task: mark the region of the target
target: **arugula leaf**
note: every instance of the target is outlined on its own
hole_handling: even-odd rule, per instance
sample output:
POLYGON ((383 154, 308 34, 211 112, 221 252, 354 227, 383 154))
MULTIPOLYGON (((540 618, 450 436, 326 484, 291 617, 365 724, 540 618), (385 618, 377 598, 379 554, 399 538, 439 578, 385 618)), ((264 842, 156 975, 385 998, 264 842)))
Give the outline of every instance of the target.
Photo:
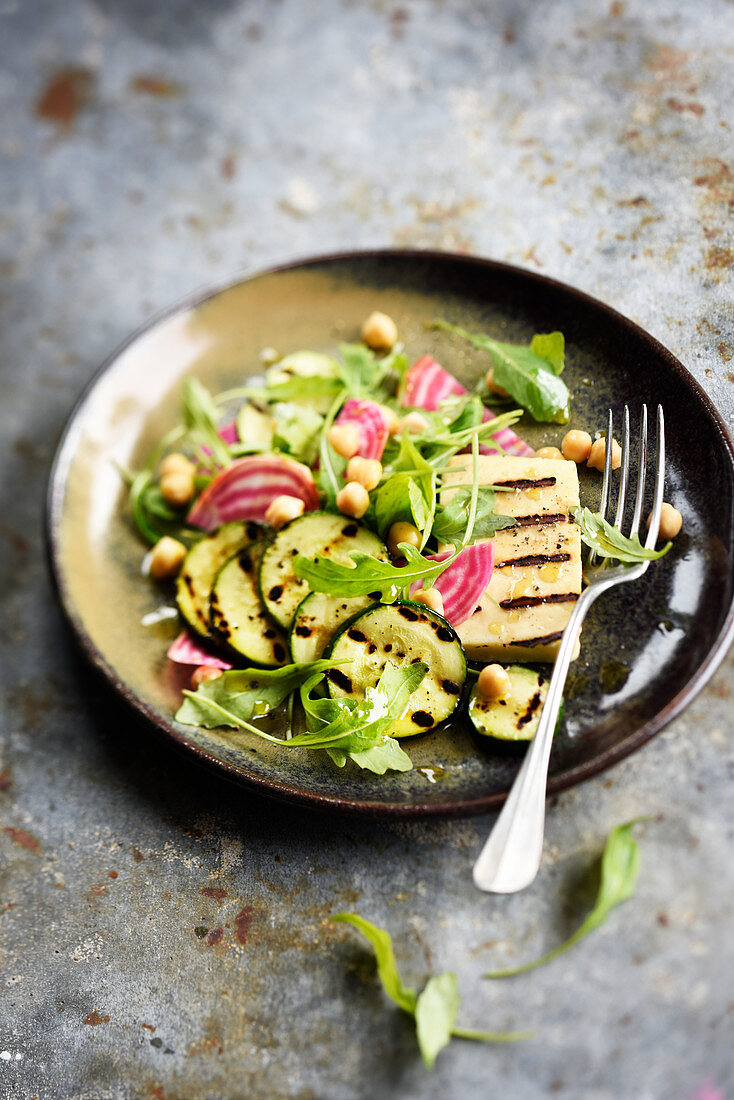
POLYGON ((625 537, 621 531, 606 520, 598 513, 593 513, 586 507, 574 509, 571 513, 575 522, 580 526, 582 541, 601 557, 617 560, 626 563, 637 563, 659 559, 669 551, 672 545, 670 541, 660 550, 644 549, 637 534, 632 538, 625 537))
POLYGON ((374 372, 376 361, 374 353, 363 343, 340 344, 339 350, 343 360, 338 366, 340 377, 349 397, 360 398, 364 391, 369 388, 370 377, 374 372))
POLYGON ((364 698, 310 699, 309 694, 322 680, 324 671, 344 662, 321 660, 292 665, 273 670, 231 670, 216 679, 202 683, 196 692, 184 691, 185 699, 176 716, 179 722, 211 728, 222 726, 245 729, 263 739, 288 748, 324 749, 335 753, 336 762, 341 764, 350 756, 360 767, 382 774, 389 768, 401 771, 412 770, 412 762, 397 743, 387 736, 391 725, 404 713, 411 695, 427 673, 427 666, 419 662, 404 668, 387 665, 378 683, 367 691, 364 698), (310 730, 286 739, 277 738, 251 724, 250 719, 262 717, 283 700, 298 687, 310 730))
POLYGON ((221 677, 203 682, 195 692, 184 691, 185 698, 175 717, 181 724, 198 725, 208 729, 223 726, 239 727, 243 721, 262 716, 277 706, 307 679, 336 666, 339 662, 323 660, 287 665, 277 669, 249 669, 224 671, 221 677))
MULTIPOLYGON (((438 503, 433 524, 433 533, 440 542, 457 544, 463 540, 467 528, 471 498, 471 487, 463 486, 457 489, 446 504, 438 503)), ((498 515, 494 510, 495 494, 491 488, 479 485, 477 509, 473 534, 474 539, 492 538, 498 530, 515 525, 512 517, 498 515)))
POLYGON ((276 426, 272 439, 272 447, 288 454, 307 465, 311 466, 315 460, 319 449, 319 434, 324 422, 324 417, 310 407, 288 403, 278 403, 272 408, 276 421, 276 426))
POLYGON ((314 375, 304 376, 295 375, 290 378, 282 381, 270 383, 264 388, 254 388, 250 391, 253 396, 262 396, 271 402, 303 402, 315 397, 330 397, 341 391, 342 384, 339 378, 331 378, 314 375))
POLYGON ((460 997, 456 975, 450 971, 431 978, 418 998, 415 1009, 417 1037, 424 1063, 428 1069, 432 1069, 438 1054, 450 1041, 460 1005, 460 997))
POLYGON ((217 465, 226 466, 231 462, 230 450, 218 434, 218 413, 209 391, 195 378, 187 378, 184 383, 182 399, 184 424, 193 441, 207 448, 217 465))
POLYGON ((535 960, 517 967, 486 973, 485 978, 500 978, 512 976, 532 970, 549 962, 564 953, 604 922, 614 908, 634 895, 640 864, 640 850, 631 832, 640 819, 636 819, 612 829, 607 839, 601 862, 601 880, 594 907, 574 934, 563 943, 535 960))
POLYGON ((383 466, 387 479, 374 495, 374 520, 379 533, 383 536, 393 523, 400 521, 413 522, 422 533, 422 549, 430 536, 436 501, 436 470, 423 456, 408 433, 404 432, 401 436, 397 455, 390 463, 383 466))
POLYGON ((326 699, 311 699, 310 694, 320 677, 315 675, 302 685, 300 695, 309 728, 323 738, 331 738, 336 732, 342 736, 340 742, 327 750, 336 764, 342 767, 348 756, 361 767, 382 774, 388 769, 403 771, 412 770, 412 761, 396 741, 387 736, 391 727, 404 713, 411 697, 427 673, 429 667, 421 662, 401 668, 388 662, 378 683, 366 691, 364 701, 341 697, 326 699))
POLYGON ((416 548, 401 542, 399 549, 406 559, 407 564, 400 567, 379 560, 368 554, 358 551, 351 552, 350 556, 355 564, 351 566, 338 563, 330 559, 317 557, 312 560, 302 555, 295 558, 293 567, 297 577, 307 582, 313 591, 321 592, 340 597, 366 595, 379 592, 382 603, 391 603, 398 599, 401 592, 418 580, 424 580, 429 587, 456 558, 456 553, 442 562, 428 561, 416 548))
POLYGON ((449 972, 430 978, 420 996, 416 996, 416 991, 404 984, 398 970, 390 934, 355 913, 340 913, 331 917, 332 922, 349 924, 358 930, 370 944, 375 952, 378 974, 386 995, 402 1010, 415 1018, 417 1037, 425 1065, 432 1069, 437 1056, 452 1036, 476 1041, 495 1042, 515 1041, 531 1037, 527 1032, 489 1032, 458 1027, 454 1024, 461 1004, 456 977, 449 972))
POLYGON ((356 928, 369 942, 375 953, 379 978, 388 997, 399 1007, 409 1014, 414 1014, 417 1001, 416 991, 404 985, 398 971, 393 949, 391 937, 387 932, 355 913, 340 913, 331 917, 332 922, 349 924, 356 928))
POLYGON ((537 334, 532 337, 530 349, 535 355, 549 363, 555 374, 560 375, 565 367, 565 341, 563 333, 558 330, 548 334, 537 334))
POLYGON ((558 376, 563 365, 559 338, 561 333, 535 337, 535 347, 499 342, 484 334, 473 334, 448 322, 438 321, 435 326, 442 330, 455 333, 470 342, 473 346, 490 354, 493 362, 495 384, 504 389, 537 420, 564 423, 569 420, 569 391, 558 376))

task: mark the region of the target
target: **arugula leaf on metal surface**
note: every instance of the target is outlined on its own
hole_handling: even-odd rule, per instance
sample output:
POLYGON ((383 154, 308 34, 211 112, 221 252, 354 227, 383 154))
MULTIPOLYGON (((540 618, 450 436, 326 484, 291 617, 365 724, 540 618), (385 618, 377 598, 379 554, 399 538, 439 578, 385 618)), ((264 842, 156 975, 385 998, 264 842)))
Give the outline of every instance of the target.
POLYGON ((453 1037, 486 1042, 509 1042, 530 1038, 530 1032, 492 1032, 456 1027, 456 1019, 460 1005, 460 998, 456 976, 449 972, 430 978, 419 996, 413 988, 405 986, 398 969, 390 934, 356 913, 339 913, 331 918, 332 922, 349 924, 358 930, 371 945, 375 953, 378 975, 387 996, 402 1010, 415 1018, 417 1039, 426 1068, 432 1068, 439 1053, 453 1037))
POLYGON ((633 836, 633 828, 641 819, 635 819, 612 829, 607 839, 601 862, 601 874, 600 883, 594 907, 576 931, 566 941, 535 960, 519 966, 486 973, 485 978, 504 978, 524 973, 544 965, 564 953, 604 922, 614 908, 633 896, 640 868, 640 850, 633 836))

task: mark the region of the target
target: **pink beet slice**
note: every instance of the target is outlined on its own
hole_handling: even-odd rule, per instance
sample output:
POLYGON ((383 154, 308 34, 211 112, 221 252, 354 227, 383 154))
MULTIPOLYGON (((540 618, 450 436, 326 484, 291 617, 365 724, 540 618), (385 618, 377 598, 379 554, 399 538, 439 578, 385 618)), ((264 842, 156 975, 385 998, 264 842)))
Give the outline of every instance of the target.
POLYGON ((389 434, 385 416, 381 407, 376 401, 351 399, 345 403, 336 420, 337 425, 352 425, 358 429, 360 443, 358 453, 361 457, 372 459, 381 459, 389 434))
POLYGON ((227 670, 233 668, 232 664, 215 655, 202 645, 199 640, 195 640, 188 631, 184 631, 174 640, 167 653, 168 658, 172 661, 179 664, 200 666, 204 665, 209 667, 227 670))
POLYGON ((319 509, 319 498, 310 468, 288 457, 274 454, 258 454, 243 457, 220 471, 200 496, 188 514, 187 523, 210 531, 226 522, 252 520, 263 523, 269 504, 279 495, 288 495, 303 500, 307 511, 319 509))
MULTIPOLYGON (((423 408, 434 412, 442 402, 454 395, 463 395, 468 392, 465 387, 429 355, 425 355, 415 362, 408 370, 405 381, 405 389, 402 400, 403 405, 423 408)), ((534 455, 534 450, 509 428, 499 430, 495 438, 504 451, 514 456, 529 457, 534 455)), ((500 453, 496 448, 482 444, 480 451, 487 454, 500 453)), ((495 414, 485 407, 482 421, 486 422, 495 418, 495 414)))
MULTIPOLYGON (((444 617, 456 627, 471 617, 485 592, 492 575, 494 562, 494 544, 490 542, 481 542, 465 548, 454 562, 434 581, 434 586, 442 595, 444 606, 444 617)), ((428 556, 429 560, 443 561, 450 557, 450 552, 428 556)), ((416 582, 410 589, 412 595, 421 587, 421 582, 416 582)))

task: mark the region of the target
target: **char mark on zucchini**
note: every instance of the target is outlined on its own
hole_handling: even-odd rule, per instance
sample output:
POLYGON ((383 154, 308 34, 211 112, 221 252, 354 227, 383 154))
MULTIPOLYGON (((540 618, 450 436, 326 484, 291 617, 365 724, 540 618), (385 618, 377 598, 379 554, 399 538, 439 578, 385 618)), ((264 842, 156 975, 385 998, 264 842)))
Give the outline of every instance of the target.
POLYGON ((541 704, 542 698, 541 692, 537 691, 531 699, 525 712, 518 718, 517 723, 518 729, 526 726, 532 719, 535 713, 541 704))

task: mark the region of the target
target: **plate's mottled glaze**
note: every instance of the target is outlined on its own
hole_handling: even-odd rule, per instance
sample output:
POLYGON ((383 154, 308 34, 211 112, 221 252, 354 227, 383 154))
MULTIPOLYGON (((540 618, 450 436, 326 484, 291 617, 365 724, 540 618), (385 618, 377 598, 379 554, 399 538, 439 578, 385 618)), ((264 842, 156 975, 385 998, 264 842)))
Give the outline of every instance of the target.
MULTIPOLYGON (((481 355, 425 325, 439 317, 510 340, 526 341, 534 331, 564 330, 567 343, 566 378, 573 397, 571 428, 602 429, 609 405, 619 414, 624 404, 663 403, 668 420, 668 471, 666 495, 684 514, 684 530, 673 551, 640 581, 604 597, 593 608, 584 631, 581 656, 569 676, 564 726, 553 749, 549 789, 554 792, 587 778, 641 746, 688 703, 715 669, 732 635, 734 521, 733 514, 734 461, 731 441, 704 392, 671 354, 637 326, 594 299, 541 276, 496 263, 452 255, 396 251, 320 258, 261 274, 174 309, 138 333, 101 368, 74 411, 57 454, 49 488, 48 530, 51 564, 63 608, 87 656, 121 696, 180 747, 254 790, 313 806, 389 815, 460 814, 485 811, 503 802, 518 761, 477 752, 461 722, 406 744, 416 766, 412 773, 380 777, 332 766, 324 754, 283 750, 245 735, 179 726, 172 719, 189 673, 168 663, 164 651, 179 627, 170 621, 146 628, 140 620, 167 599, 139 574, 144 550, 126 515, 124 488, 116 468, 141 466, 151 446, 176 419, 182 377, 194 373, 216 392, 260 371, 258 353, 266 345, 285 353, 303 347, 333 352, 340 341, 357 339, 361 320, 375 308, 394 316, 410 357, 429 352, 467 384, 487 369, 481 355)), ((526 421, 518 429, 532 445, 557 444, 565 429, 526 421)), ((594 507, 600 477, 582 473, 582 500, 594 507)))

